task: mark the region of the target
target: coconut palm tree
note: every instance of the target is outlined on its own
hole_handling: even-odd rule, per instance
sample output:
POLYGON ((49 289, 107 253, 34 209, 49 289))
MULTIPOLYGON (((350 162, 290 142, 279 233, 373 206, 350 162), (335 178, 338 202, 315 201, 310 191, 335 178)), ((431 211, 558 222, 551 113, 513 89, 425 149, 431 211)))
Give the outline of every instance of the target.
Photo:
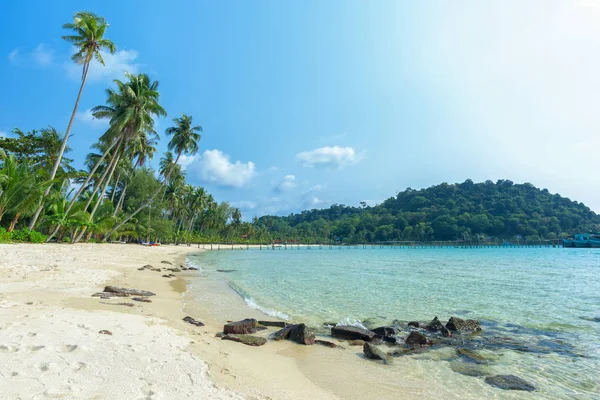
MULTIPOLYGON (((78 108, 79 103, 87 78, 92 59, 96 59, 97 62, 104 65, 104 61, 101 52, 106 51, 112 54, 116 51, 116 47, 113 42, 104 37, 108 24, 104 19, 90 12, 77 12, 74 16, 73 22, 64 24, 62 28, 74 31, 72 35, 67 35, 63 36, 64 40, 74 45, 76 49, 76 53, 72 56, 72 60, 82 66, 82 75, 81 84, 62 144, 50 174, 49 180, 54 180, 57 171, 61 163, 63 155, 65 151, 74 119, 78 108)), ((33 229, 36 224, 43 206, 42 202, 42 198, 39 205, 30 222, 29 228, 33 229)), ((49 186, 44 192, 44 196, 48 196, 51 188, 49 186)))
MULTIPOLYGON (((143 139, 147 142, 154 140, 156 133, 154 129, 154 117, 166 116, 166 112, 159 102, 158 81, 152 81, 147 75, 142 73, 137 75, 126 73, 127 81, 114 80, 118 90, 107 89, 107 100, 106 105, 97 106, 92 109, 93 114, 97 119, 110 119, 110 126, 106 133, 99 139, 102 143, 110 143, 90 174, 89 179, 112 150, 112 158, 109 164, 109 176, 112 177, 110 170, 113 170, 121 155, 128 147, 130 143, 136 143, 137 135, 150 135, 152 139, 143 139)), ((82 191, 81 187, 72 200, 70 206, 71 208, 82 191)), ((97 185, 101 185, 105 178, 101 179, 97 185)), ((54 233, 49 236, 48 241, 53 237, 54 233)), ((83 186, 88 186, 86 181, 83 186)))
POLYGON ((184 114, 179 118, 174 118, 175 126, 167 129, 166 133, 173 136, 168 145, 169 150, 178 152, 173 164, 166 172, 162 183, 155 193, 150 197, 148 201, 129 215, 109 232, 104 238, 104 240, 108 239, 114 232, 136 215, 143 209, 149 206, 157 195, 161 192, 168 181, 171 174, 178 162, 182 154, 191 155, 195 154, 198 150, 198 143, 201 138, 202 127, 198 125, 193 127, 192 121, 192 117, 184 114))

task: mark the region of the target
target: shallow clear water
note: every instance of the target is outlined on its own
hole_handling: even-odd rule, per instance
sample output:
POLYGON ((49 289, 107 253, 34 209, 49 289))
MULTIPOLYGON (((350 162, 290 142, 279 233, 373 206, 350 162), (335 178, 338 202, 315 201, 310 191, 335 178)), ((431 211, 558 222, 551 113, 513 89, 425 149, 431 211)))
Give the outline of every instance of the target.
POLYGON ((360 322, 366 325, 378 326, 396 320, 430 320, 436 315, 443 321, 453 315, 481 320, 485 331, 479 346, 481 351, 488 352, 496 370, 508 370, 536 381, 541 391, 559 397, 595 398, 600 395, 600 249, 522 248, 498 249, 440 249, 344 248, 324 249, 300 247, 292 249, 219 251, 207 252, 191 257, 190 261, 202 266, 204 273, 228 280, 232 288, 245 298, 248 305, 269 314, 318 326, 326 322, 360 322), (217 269, 230 269, 234 272, 217 272, 217 269))

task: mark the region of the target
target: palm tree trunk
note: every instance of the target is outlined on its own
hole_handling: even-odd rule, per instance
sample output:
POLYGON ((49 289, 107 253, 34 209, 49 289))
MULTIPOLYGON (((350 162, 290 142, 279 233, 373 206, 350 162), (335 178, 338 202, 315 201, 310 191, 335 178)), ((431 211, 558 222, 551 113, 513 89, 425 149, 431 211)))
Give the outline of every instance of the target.
MULTIPOLYGON (((67 215, 74 205, 81 194, 87 187, 92 178, 99 167, 103 161, 116 144, 120 142, 122 138, 122 134, 120 134, 118 138, 107 148, 101 157, 97 162, 88 175, 85 181, 80 187, 77 192, 73 197, 70 202, 65 211, 67 215)), ((60 228, 58 225, 51 234, 47 238, 46 242, 48 242, 56 235, 60 228)), ((30 230, 31 228, 31 224, 30 222, 30 230)), ((86 209, 90 206, 88 205, 86 209)))
POLYGON ((114 184, 113 187, 111 198, 111 203, 115 204, 114 203, 114 200, 116 192, 116 189, 118 186, 121 175, 122 174, 119 174, 116 179, 114 184))
POLYGON ((117 217, 116 216, 122 207, 123 205, 125 194, 127 188, 127 184, 125 184, 123 188, 118 202, 113 214, 113 217, 117 217))
POLYGON ((122 226, 146 207, 147 207, 151 204, 155 197, 159 194, 166 184, 172 172, 174 167, 177 163, 180 157, 181 152, 179 152, 174 163, 169 170, 160 186, 156 191, 149 199, 147 202, 142 205, 118 224, 110 231, 104 236, 102 240, 105 241, 115 232, 122 226))
MULTIPOLYGON (((102 202, 109 184, 111 182, 113 174, 120 159, 120 154, 116 154, 116 158, 113 158, 112 163, 110 167, 110 172, 108 176, 105 180, 102 190, 98 197, 98 199, 93 208, 90 214, 89 218, 89 222, 91 223, 96 212, 99 206, 102 202)), ((86 231, 88 226, 84 226, 80 233, 75 239, 74 243, 78 242, 86 231)), ((120 146, 118 146, 115 152, 119 152, 120 146)))
POLYGON ((9 227, 7 231, 8 232, 12 232, 14 229, 21 215, 21 213, 17 213, 11 222, 9 227))
MULTIPOLYGON (((67 127, 59 153, 52 168, 49 180, 54 180, 58 169, 62 160, 67 144, 72 126, 78 107, 81 96, 87 79, 89 68, 89 60, 83 67, 85 71, 83 75, 82 81, 76 100, 72 114, 67 127)), ((35 227, 40 214, 43 208, 43 199, 48 196, 51 190, 51 184, 44 192, 44 196, 40 199, 38 207, 31 219, 29 225, 29 229, 33 230, 35 227)))

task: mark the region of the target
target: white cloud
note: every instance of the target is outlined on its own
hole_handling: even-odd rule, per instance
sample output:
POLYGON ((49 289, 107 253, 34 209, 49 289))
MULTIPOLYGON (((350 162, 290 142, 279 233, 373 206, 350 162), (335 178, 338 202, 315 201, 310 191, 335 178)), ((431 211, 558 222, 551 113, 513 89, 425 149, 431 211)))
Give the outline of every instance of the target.
POLYGON ((255 165, 252 161, 244 162, 237 161, 232 163, 227 155, 218 150, 207 150, 201 155, 196 155, 189 157, 183 155, 180 159, 180 163, 188 172, 188 176, 197 177, 201 182, 212 183, 219 186, 240 188, 245 186, 257 175, 255 165))
MULTIPOLYGON (((141 65, 134 62, 138 57, 138 52, 135 50, 120 50, 113 54, 101 52, 105 65, 102 65, 94 59, 91 64, 88 74, 88 80, 93 81, 118 79, 122 79, 124 72, 129 72, 133 74, 138 73, 141 65)), ((70 77, 75 80, 81 80, 82 66, 69 61, 65 66, 70 77)))
POLYGON ((286 175, 274 188, 276 192, 285 192, 294 189, 296 186, 296 177, 293 175, 286 175))
POLYGON ((325 146, 309 151, 301 152, 296 155, 296 158, 306 167, 314 167, 339 168, 349 164, 358 162, 363 157, 357 153, 353 147, 325 146))
POLYGON ((44 43, 40 43, 30 54, 30 56, 37 65, 44 67, 49 65, 52 63, 53 59, 54 50, 48 48, 44 43))
POLYGON ((87 109, 77 114, 76 119, 94 128, 108 128, 109 124, 109 121, 105 119, 98 119, 93 116, 91 109, 87 109))
POLYGON ((19 50, 20 49, 16 48, 11 52, 9 53, 8 58, 10 63, 13 64, 18 60, 19 54, 19 50))

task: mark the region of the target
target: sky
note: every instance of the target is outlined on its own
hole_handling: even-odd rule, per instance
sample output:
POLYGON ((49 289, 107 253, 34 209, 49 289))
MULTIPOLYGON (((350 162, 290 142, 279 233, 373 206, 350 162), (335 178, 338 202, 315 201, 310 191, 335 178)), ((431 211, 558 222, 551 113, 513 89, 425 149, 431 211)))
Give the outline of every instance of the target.
POLYGON ((15 126, 26 131, 51 125, 64 133, 80 84, 81 68, 69 60, 74 49, 61 39, 63 23, 70 21, 75 11, 90 10, 104 17, 110 25, 106 34, 119 48, 115 55, 105 55, 106 66, 92 64, 69 143, 77 168, 108 124, 93 118, 90 109, 105 102, 105 89, 126 72, 145 72, 160 83, 161 102, 169 116, 156 122, 162 140, 152 165, 156 167, 169 139, 163 131, 184 112, 204 128, 199 153, 181 158, 189 182, 206 187, 219 201, 227 201, 241 209, 246 219, 267 214, 282 215, 336 203, 357 206, 361 200, 373 205, 409 187, 422 188, 442 183, 507 179, 520 183, 526 182, 584 203, 600 213, 600 3, 594 0, 416 1, 210 1, 72 1, 48 2, 23 0, 4 4, 0 19, 0 135, 8 135, 15 126))

